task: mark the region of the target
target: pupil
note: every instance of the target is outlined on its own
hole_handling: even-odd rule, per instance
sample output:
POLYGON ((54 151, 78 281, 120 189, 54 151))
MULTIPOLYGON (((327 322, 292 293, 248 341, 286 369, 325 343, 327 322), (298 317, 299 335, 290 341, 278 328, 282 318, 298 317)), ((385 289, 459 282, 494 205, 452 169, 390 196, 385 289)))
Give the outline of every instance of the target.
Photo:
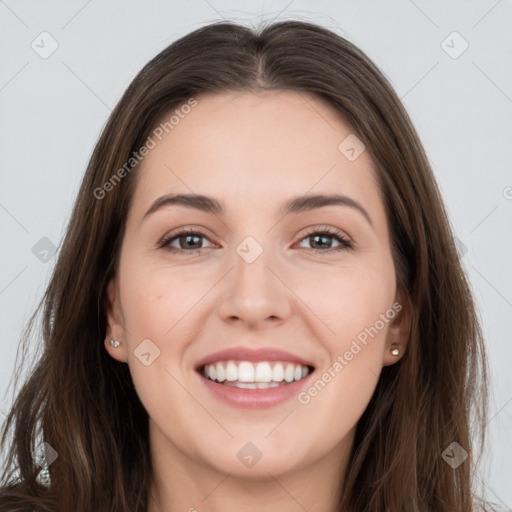
POLYGON ((197 235, 185 235, 187 236, 181 238, 185 238, 186 242, 185 241, 186 248, 190 249, 191 248, 200 248, 201 244, 201 241, 195 244, 194 243, 192 240, 193 239, 199 239, 201 238, 197 235), (198 245, 200 247, 193 247, 194 245, 198 245))
POLYGON ((329 243, 330 239, 330 237, 325 235, 315 235, 313 236, 314 242, 315 245, 319 239, 321 244, 326 244, 329 248, 331 244, 329 243))

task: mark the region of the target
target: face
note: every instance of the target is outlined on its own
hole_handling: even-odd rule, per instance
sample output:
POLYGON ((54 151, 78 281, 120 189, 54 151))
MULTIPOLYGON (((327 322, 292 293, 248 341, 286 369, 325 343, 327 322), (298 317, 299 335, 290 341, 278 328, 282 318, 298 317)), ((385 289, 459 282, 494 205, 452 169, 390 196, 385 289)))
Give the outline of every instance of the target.
POLYGON ((353 138, 338 146, 353 132, 330 107, 318 99, 293 92, 275 91, 261 94, 246 93, 197 96, 197 104, 143 159, 128 217, 118 271, 108 288, 108 337, 122 341, 118 348, 106 347, 113 358, 127 363, 139 396, 150 417, 150 433, 153 453, 180 459, 189 465, 249 477, 282 474, 307 468, 324 461, 335 467, 350 447, 357 422, 371 398, 383 366, 396 363, 403 353, 406 341, 405 323, 406 307, 397 291, 386 214, 368 151, 351 150, 353 138), (398 345, 400 356, 391 355, 392 342, 398 345))

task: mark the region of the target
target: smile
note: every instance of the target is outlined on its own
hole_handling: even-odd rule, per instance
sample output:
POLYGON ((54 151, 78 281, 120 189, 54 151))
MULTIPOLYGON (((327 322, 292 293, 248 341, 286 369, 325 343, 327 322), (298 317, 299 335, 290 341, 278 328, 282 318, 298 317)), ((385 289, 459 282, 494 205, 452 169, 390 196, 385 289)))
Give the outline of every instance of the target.
POLYGON ((313 369, 309 366, 286 361, 263 361, 255 362, 230 360, 228 361, 219 361, 215 363, 205 365, 202 369, 202 375, 208 380, 228 386, 236 387, 242 389, 265 389, 277 387, 301 380, 309 375, 313 369))
POLYGON ((232 407, 251 409, 272 408, 294 399, 308 384, 311 379, 316 367, 311 359, 274 347, 265 347, 256 349, 245 346, 234 346, 208 355, 198 361, 195 366, 196 373, 200 379, 201 385, 208 392, 209 396, 232 407))

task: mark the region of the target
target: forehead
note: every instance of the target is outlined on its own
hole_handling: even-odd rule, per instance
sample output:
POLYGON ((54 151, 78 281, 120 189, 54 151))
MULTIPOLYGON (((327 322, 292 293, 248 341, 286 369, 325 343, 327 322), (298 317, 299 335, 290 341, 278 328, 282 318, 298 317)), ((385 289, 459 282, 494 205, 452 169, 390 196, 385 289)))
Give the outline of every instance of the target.
POLYGON ((321 99, 302 93, 290 91, 269 91, 261 93, 243 92, 201 95, 196 97, 197 105, 179 117, 175 117, 176 122, 161 135, 161 140, 154 138, 156 145, 143 159, 142 164, 136 172, 140 173, 133 203, 134 214, 142 216, 150 201, 165 193, 198 193, 218 197, 225 203, 237 209, 250 206, 259 207, 259 201, 265 199, 264 204, 281 204, 285 198, 315 192, 339 192, 367 202, 375 202, 379 196, 371 159, 366 150, 352 162, 340 149, 340 143, 353 135, 351 128, 334 109, 321 99))

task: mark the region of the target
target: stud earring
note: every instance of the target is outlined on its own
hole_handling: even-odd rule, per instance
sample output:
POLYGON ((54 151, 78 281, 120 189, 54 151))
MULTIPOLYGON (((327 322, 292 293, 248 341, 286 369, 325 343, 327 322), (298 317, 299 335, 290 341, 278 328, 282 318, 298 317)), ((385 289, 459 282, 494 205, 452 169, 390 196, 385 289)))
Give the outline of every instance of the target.
POLYGON ((115 348, 119 347, 120 343, 119 341, 112 339, 109 341, 109 345, 115 348))
POLYGON ((397 356, 398 356, 400 352, 398 348, 395 348, 390 351, 392 355, 397 356))

